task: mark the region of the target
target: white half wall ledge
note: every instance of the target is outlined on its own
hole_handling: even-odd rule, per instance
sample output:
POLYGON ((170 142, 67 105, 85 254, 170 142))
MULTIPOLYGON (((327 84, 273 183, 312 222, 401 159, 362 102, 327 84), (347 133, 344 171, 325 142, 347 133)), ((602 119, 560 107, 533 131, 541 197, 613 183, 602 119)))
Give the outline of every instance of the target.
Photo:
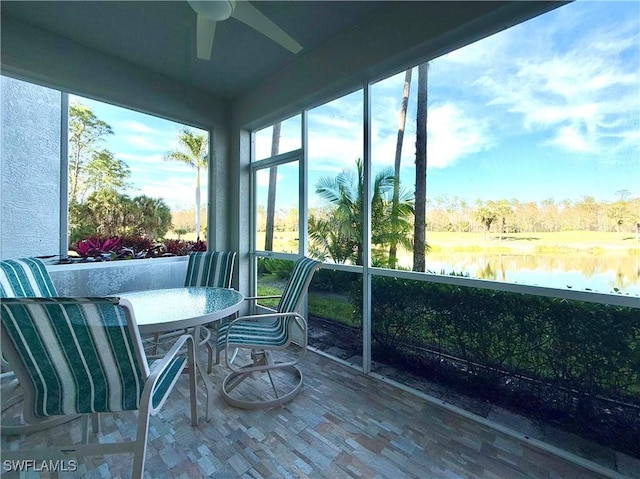
POLYGON ((50 265, 46 265, 59 296, 99 296, 116 295, 124 292, 154 289, 165 289, 183 286, 188 264, 188 256, 141 259, 87 263, 50 265))

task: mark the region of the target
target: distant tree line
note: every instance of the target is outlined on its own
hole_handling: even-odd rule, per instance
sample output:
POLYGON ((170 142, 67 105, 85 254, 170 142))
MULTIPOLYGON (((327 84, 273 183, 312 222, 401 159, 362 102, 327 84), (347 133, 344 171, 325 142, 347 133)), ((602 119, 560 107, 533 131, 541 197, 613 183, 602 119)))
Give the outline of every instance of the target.
MULTIPOLYGON (((516 199, 492 201, 477 200, 469 202, 458 197, 441 196, 427 201, 427 231, 449 232, 490 232, 494 234, 537 232, 586 231, 615 232, 637 234, 637 224, 640 220, 640 198, 611 201, 598 201, 590 195, 576 201, 565 200, 557 202, 551 199, 538 202, 522 202, 516 199)), ((282 208, 275 212, 274 230, 282 232, 298 230, 298 208, 282 208)), ((258 208, 258 232, 265 231, 266 225, 266 216, 264 208, 258 208)), ((330 208, 324 209, 312 208, 309 215, 319 217, 329 217, 331 213, 330 208)))
POLYGON ((492 201, 475 200, 472 204, 456 196, 452 197, 442 196, 428 201, 427 212, 427 230, 434 231, 474 232, 491 232, 498 235, 513 233, 575 231, 623 232, 636 234, 640 220, 640 198, 630 198, 627 192, 621 190, 619 201, 599 201, 590 195, 576 201, 565 200, 559 201, 549 199, 537 202, 523 202, 516 199, 492 201))

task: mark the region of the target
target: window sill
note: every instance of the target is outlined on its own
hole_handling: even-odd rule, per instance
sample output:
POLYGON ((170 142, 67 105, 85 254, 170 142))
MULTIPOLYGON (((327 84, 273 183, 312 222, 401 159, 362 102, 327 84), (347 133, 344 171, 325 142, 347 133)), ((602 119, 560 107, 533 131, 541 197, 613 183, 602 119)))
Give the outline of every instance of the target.
POLYGON ((169 257, 150 258, 106 261, 84 262, 58 264, 46 264, 46 260, 45 262, 47 270, 51 273, 59 271, 112 268, 144 266, 147 266, 153 263, 154 265, 177 262, 184 262, 188 261, 188 256, 173 256, 169 257))

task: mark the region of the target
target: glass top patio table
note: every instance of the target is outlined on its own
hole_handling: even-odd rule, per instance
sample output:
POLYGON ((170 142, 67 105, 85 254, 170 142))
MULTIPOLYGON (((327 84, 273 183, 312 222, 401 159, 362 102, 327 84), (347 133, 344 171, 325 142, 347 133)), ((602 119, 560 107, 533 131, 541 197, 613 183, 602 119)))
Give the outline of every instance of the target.
MULTIPOLYGON (((131 302, 138 329, 142 335, 175 331, 189 328, 194 339, 194 361, 205 386, 207 399, 206 406, 206 421, 211 419, 212 402, 215 395, 213 383, 209 377, 198 353, 202 327, 207 324, 220 320, 233 314, 238 311, 244 299, 242 294, 232 289, 208 287, 183 287, 178 288, 128 292, 112 295, 131 302)), ((198 425, 196 420, 192 425, 198 425)))
POLYGON ((183 288, 162 289, 121 293, 114 296, 127 300, 131 302, 140 333, 145 334, 169 331, 210 323, 226 317, 238 311, 245 297, 241 293, 233 289, 206 287, 181 287, 183 288))

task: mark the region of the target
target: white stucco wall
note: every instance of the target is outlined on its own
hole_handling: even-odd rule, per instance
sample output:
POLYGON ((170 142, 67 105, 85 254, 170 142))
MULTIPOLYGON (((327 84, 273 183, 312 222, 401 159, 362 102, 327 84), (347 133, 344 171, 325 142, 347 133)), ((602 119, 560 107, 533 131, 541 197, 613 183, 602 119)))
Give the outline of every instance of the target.
POLYGON ((6 259, 29 256, 54 255, 59 253, 60 223, 60 143, 62 94, 57 91, 2 76, 1 81, 1 102, 0 199, 0 259, 6 259))
POLYGON ((234 181, 229 175, 230 161, 228 150, 228 139, 230 124, 229 103, 223 99, 155 72, 151 72, 124 60, 91 49, 54 33, 20 21, 8 15, 3 15, 1 19, 2 39, 2 67, 3 75, 39 84, 67 93, 85 97, 200 128, 210 132, 214 166, 210 168, 209 229, 211 249, 224 250, 232 249, 233 244, 228 233, 229 209, 228 185, 234 181))
POLYGON ((160 258, 109 262, 90 264, 60 265, 46 265, 59 296, 98 296, 115 295, 122 292, 183 287, 188 263, 188 257, 180 257, 160 258))

